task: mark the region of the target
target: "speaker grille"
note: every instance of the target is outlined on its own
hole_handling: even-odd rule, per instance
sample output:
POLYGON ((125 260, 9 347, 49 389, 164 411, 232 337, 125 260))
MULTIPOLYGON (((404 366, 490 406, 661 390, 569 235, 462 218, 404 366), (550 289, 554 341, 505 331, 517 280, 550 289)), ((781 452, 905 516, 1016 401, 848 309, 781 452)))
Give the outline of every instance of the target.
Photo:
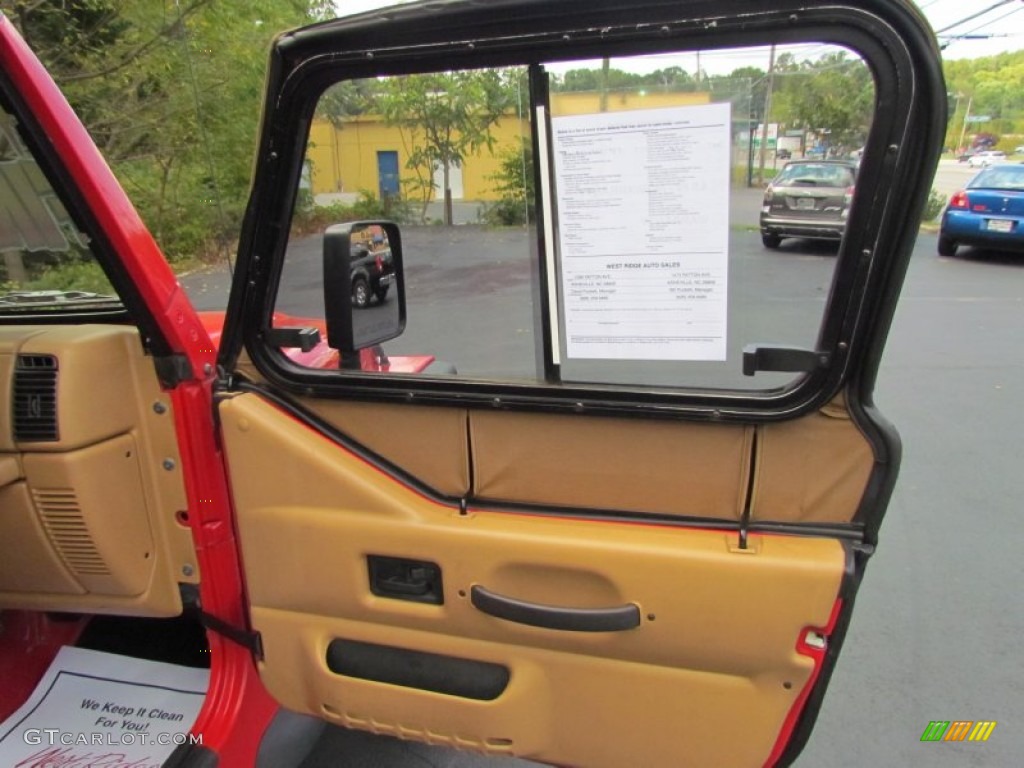
POLYGON ((111 574, 103 558, 97 549, 86 524, 75 493, 72 489, 33 489, 32 493, 47 533, 70 569, 80 575, 105 576, 111 574))

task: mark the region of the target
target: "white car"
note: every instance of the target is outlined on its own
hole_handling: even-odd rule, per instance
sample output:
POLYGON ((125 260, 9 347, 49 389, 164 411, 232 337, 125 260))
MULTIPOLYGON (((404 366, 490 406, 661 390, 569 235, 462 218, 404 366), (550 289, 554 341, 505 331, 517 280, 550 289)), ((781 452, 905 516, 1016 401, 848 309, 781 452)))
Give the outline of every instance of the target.
POLYGON ((972 156, 967 160, 970 167, 987 167, 995 163, 1006 161, 1006 152, 991 150, 977 153, 972 156))
POLYGON ((1015 154, 1019 155, 1020 154, 1024 154, 1024 146, 1019 146, 1015 148, 1014 153, 1015 154))

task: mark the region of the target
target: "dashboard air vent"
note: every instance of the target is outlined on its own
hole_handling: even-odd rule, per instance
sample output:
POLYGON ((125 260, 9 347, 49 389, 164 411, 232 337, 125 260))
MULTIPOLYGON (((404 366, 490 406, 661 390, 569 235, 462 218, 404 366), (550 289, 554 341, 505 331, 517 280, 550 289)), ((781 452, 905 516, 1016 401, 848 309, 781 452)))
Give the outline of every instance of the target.
POLYGON ((57 386, 58 362, 56 357, 48 355, 19 355, 16 364, 13 391, 13 420, 15 440, 19 442, 32 442, 55 441, 59 439, 57 415, 57 386))

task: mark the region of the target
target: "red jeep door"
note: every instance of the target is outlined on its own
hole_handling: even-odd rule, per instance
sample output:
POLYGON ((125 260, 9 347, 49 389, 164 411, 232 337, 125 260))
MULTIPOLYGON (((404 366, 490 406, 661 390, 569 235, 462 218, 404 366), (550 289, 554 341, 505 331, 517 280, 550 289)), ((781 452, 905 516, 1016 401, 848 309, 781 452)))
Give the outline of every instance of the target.
POLYGON ((564 3, 505 0, 419 4, 285 34, 274 49, 255 181, 219 363, 225 371, 217 409, 235 509, 252 629, 261 636, 260 676, 280 705, 335 724, 433 743, 566 765, 760 765, 791 761, 807 737, 834 665, 898 467, 899 438, 871 404, 875 370, 907 260, 942 133, 944 92, 934 43, 910 5, 852 0, 819 8, 788 2, 564 3), (746 185, 753 175, 768 176, 759 86, 682 77, 695 55, 775 58, 782 62, 826 78, 837 72, 866 105, 867 124, 844 131, 867 147, 838 253, 810 258, 796 246, 765 253, 755 232, 729 227, 734 200, 761 201, 746 185), (398 264, 397 289, 362 309, 345 310, 311 206, 347 205, 336 189, 359 189, 378 151, 401 145, 404 198, 368 215, 333 207, 340 220, 406 218, 387 235, 398 264), (303 365, 292 349, 333 322, 400 305, 406 307, 406 336, 371 350, 375 369, 303 365), (423 214, 456 219, 463 209, 436 207, 447 196, 432 184, 438 164, 460 167, 467 197, 491 195, 485 180, 521 169, 523 224, 509 228, 421 226, 423 214), (459 372, 389 373, 388 354, 435 354, 459 372), (633 87, 616 73, 659 70, 665 87, 633 87), (311 318, 304 329, 283 325, 274 312, 311 318), (304 168, 311 168, 310 187, 298 194, 304 168))

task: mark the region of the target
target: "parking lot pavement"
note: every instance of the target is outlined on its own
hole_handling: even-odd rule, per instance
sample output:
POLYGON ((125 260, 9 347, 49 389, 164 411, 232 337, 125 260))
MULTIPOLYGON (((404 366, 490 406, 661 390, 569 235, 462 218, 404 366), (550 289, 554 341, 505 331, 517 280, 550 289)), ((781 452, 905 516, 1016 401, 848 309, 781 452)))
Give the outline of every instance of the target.
POLYGON ((763 187, 757 186, 749 187, 734 184, 730 193, 730 222, 733 227, 747 228, 752 227, 756 229, 759 225, 759 218, 764 192, 763 187))

